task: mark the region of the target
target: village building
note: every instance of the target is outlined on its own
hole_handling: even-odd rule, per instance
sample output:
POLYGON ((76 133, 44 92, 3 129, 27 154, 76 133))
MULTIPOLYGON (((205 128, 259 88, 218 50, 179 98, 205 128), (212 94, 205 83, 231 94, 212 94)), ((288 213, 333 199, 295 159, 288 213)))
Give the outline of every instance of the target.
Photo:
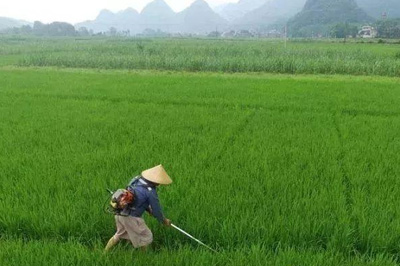
POLYGON ((364 38, 375 38, 377 35, 377 31, 374 27, 370 26, 363 26, 361 30, 358 32, 358 36, 364 38))

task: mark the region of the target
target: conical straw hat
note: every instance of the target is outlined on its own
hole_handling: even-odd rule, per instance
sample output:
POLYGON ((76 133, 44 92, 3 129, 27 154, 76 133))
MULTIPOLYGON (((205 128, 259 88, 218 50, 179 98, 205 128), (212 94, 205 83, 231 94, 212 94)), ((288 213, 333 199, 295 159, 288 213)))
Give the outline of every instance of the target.
POLYGON ((159 165, 154 167, 143 171, 141 174, 145 179, 150 181, 154 183, 165 185, 171 184, 172 182, 171 178, 168 175, 162 165, 159 165))

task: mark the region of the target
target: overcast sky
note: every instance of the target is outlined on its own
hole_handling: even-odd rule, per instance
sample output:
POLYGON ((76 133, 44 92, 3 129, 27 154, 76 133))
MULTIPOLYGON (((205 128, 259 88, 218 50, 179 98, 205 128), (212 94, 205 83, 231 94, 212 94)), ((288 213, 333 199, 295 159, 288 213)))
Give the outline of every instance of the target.
MULTIPOLYGON (((0 0, 0 16, 26 20, 32 22, 36 20, 39 20, 45 23, 49 23, 55 21, 63 21, 73 23, 80 22, 86 20, 93 20, 98 14, 101 9, 108 9, 114 12, 122 10, 131 7, 140 12, 145 5, 153 0, 0 0)), ((190 5, 195 0, 165 0, 174 11, 180 11, 190 5)), ((236 2, 239 0, 206 0, 211 7, 230 2, 236 2)))

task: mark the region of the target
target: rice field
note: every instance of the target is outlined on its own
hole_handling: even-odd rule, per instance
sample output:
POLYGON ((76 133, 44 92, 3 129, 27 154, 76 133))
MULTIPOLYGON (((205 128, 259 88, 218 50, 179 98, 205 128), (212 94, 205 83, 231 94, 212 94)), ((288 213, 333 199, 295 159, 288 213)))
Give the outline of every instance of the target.
MULTIPOLYGON (((395 77, 340 75, 295 75, 264 73, 183 72, 175 71, 115 69, 55 65, 29 66, 20 63, 30 57, 35 45, 11 45, 3 42, 0 74, 0 265, 152 265, 398 265, 400 248, 399 174, 400 126, 400 79, 395 77), (124 187, 131 177, 159 163, 163 164, 174 181, 172 185, 159 188, 159 196, 165 213, 174 223, 219 251, 216 255, 208 251, 171 228, 162 227, 151 217, 144 217, 155 235, 152 248, 147 254, 136 251, 127 243, 121 244, 111 253, 103 254, 102 249, 115 230, 113 217, 102 210, 107 197, 106 188, 114 189, 124 187)), ((42 40, 44 47, 54 47, 48 54, 68 52, 59 40, 42 40)), ((372 44, 369 52, 384 57, 393 45, 385 53, 372 44)), ((126 45, 114 40, 117 45, 126 45)))
POLYGON ((195 39, 99 39, 56 39, 8 38, 0 38, 3 44, 0 48, 0 53, 18 58, 16 63, 21 66, 49 66, 73 68, 116 69, 146 69, 184 71, 196 72, 200 71, 219 72, 261 72, 295 74, 330 74, 359 75, 400 76, 400 61, 399 57, 400 43, 359 43, 353 42, 341 43, 336 40, 320 42, 304 41, 289 41, 286 46, 282 40, 195 39))

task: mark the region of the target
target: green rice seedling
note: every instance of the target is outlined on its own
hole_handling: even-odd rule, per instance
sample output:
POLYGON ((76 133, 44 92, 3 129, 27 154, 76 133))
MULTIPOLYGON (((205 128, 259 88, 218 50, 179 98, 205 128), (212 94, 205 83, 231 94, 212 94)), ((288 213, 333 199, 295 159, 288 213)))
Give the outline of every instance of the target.
MULTIPOLYGON (((0 71, 0 244, 0 265, 56 264, 91 265, 137 264, 214 265, 344 265, 395 265, 398 260, 398 214, 396 202, 399 195, 397 183, 399 94, 398 78, 379 77, 278 75, 254 73, 201 73, 154 71, 100 70, 111 63, 116 67, 175 68, 182 70, 189 66, 203 72, 210 68, 226 71, 225 67, 258 71, 265 66, 262 61, 226 61, 222 64, 213 63, 212 58, 190 57, 195 45, 208 39, 178 43, 174 40, 149 41, 144 44, 143 54, 153 49, 140 63, 123 60, 124 50, 110 51, 108 45, 137 45, 123 40, 112 41, 100 39, 98 49, 115 53, 106 60, 87 57, 76 64, 64 55, 64 45, 75 45, 67 40, 65 44, 36 41, 20 49, 36 49, 45 67, 51 60, 60 60, 68 69, 3 67, 0 71), (219 254, 211 254, 174 230, 161 227, 149 217, 145 217, 155 236, 152 252, 140 255, 127 244, 119 246, 112 254, 102 255, 103 244, 114 232, 113 217, 103 212, 103 205, 108 196, 104 188, 121 188, 141 170, 162 162, 175 182, 169 189, 160 188, 160 198, 165 212, 172 221, 214 248, 219 249, 219 254), (163 42, 176 47, 166 50, 171 60, 167 61, 156 49, 163 42), (52 47, 55 52, 43 53, 41 45, 52 47), (95 69, 74 69, 78 63, 83 68, 91 64, 95 69), (175 48, 183 54, 181 58, 173 58, 175 48)), ((283 71, 294 72, 311 67, 292 54, 292 57, 272 58, 270 64, 283 71)), ((329 52, 326 59, 312 65, 312 72, 318 73, 320 65, 324 64, 324 71, 335 73, 335 67, 351 70, 354 65, 338 60, 336 67, 328 64, 342 50, 336 46, 335 52, 329 52)), ((233 51, 222 47, 201 47, 200 51, 217 56, 233 51)), ((258 42, 248 42, 250 56, 260 56, 258 42)), ((393 56, 392 52, 374 51, 375 56, 393 56)), ((318 56, 317 52, 311 50, 298 55, 318 56)), ((85 54, 84 46, 74 56, 85 54)))

